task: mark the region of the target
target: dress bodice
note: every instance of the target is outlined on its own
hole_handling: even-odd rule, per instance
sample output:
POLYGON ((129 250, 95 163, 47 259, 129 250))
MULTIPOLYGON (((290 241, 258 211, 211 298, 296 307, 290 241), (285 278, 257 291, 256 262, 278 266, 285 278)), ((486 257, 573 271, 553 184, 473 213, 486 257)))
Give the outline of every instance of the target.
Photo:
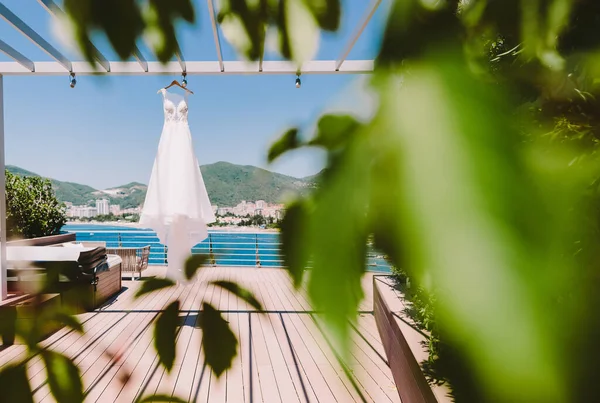
POLYGON ((178 94, 171 93, 164 89, 162 89, 163 99, 163 106, 164 110, 165 122, 186 122, 187 124, 188 118, 187 93, 185 97, 178 94))

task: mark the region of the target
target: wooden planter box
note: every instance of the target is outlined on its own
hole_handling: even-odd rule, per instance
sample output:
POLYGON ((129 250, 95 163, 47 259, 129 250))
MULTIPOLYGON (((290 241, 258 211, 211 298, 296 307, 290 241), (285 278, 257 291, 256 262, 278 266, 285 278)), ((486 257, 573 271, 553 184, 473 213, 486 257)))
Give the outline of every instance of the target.
MULTIPOLYGON (((56 285, 56 289, 49 290, 50 292, 57 293, 60 297, 59 301, 64 305, 73 308, 76 313, 81 313, 94 310, 103 304, 112 297, 120 292, 122 287, 121 272, 121 261, 119 257, 109 255, 108 262, 109 266, 109 270, 97 273, 89 283, 81 283, 61 282, 56 285)), ((8 281, 9 291, 21 291, 27 293, 33 291, 35 284, 35 280, 29 281, 17 281, 8 281)), ((43 275, 44 269, 34 269, 43 275)))
POLYGON ((373 276, 374 296, 374 314, 377 326, 399 395, 403 403, 450 403, 449 390, 446 385, 429 385, 419 364, 428 357, 428 353, 422 343, 426 340, 424 335, 411 324, 411 320, 404 313, 405 305, 393 289, 393 280, 387 276, 373 276))
MULTIPOLYGON (((3 315, 16 315, 15 328, 27 331, 33 327, 36 317, 40 311, 50 310, 60 308, 61 302, 60 294, 43 294, 38 301, 40 305, 36 307, 34 305, 36 302, 33 297, 18 300, 17 302, 0 307, 3 315)), ((52 321, 47 323, 45 327, 41 329, 40 337, 40 341, 46 338, 63 327, 60 323, 52 321)), ((14 329, 4 329, 2 336, 3 345, 24 344, 22 340, 15 337, 14 329)))

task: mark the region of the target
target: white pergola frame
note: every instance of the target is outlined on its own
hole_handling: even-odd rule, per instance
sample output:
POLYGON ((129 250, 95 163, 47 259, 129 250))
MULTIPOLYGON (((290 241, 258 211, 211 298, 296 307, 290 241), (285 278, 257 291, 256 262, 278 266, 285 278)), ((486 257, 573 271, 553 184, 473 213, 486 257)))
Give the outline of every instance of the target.
MULTIPOLYGON (((323 74, 367 74, 374 70, 374 60, 346 60, 380 4, 382 0, 372 0, 370 5, 340 56, 337 60, 318 60, 306 62, 299 66, 293 63, 284 61, 263 61, 262 57, 258 62, 223 61, 221 43, 217 21, 214 0, 206 0, 218 61, 186 61, 178 46, 175 61, 164 64, 154 61, 147 61, 137 47, 133 50, 136 62, 110 61, 91 43, 96 55, 96 61, 94 67, 87 62, 71 61, 2 3, 0 1, 0 17, 54 59, 54 61, 33 61, 0 39, 0 51, 15 60, 11 62, 0 62, 0 189, 5 189, 5 168, 4 97, 3 76, 55 76, 75 74, 80 75, 170 75, 186 73, 188 75, 270 75, 323 74)), ((0 197, 0 301, 7 299, 6 217, 6 197, 0 197)), ((36 0, 53 17, 63 17, 64 11, 52 0, 36 0)))

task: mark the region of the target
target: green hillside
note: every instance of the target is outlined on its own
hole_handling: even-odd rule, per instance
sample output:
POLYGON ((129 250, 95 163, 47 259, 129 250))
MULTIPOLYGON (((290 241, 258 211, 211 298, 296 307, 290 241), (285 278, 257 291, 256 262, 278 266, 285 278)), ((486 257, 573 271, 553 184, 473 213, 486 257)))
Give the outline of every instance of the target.
POLYGON ((276 173, 252 166, 244 166, 223 162, 218 162, 213 164, 201 166, 201 169, 207 190, 212 203, 222 206, 234 206, 243 200, 251 201, 262 200, 272 203, 280 202, 288 193, 305 193, 313 187, 313 182, 276 173))
MULTIPOLYGON (((218 162, 214 164, 202 165, 201 169, 211 203, 221 206, 234 206, 243 200, 249 201, 264 200, 271 203, 281 202, 287 195, 297 193, 304 194, 314 187, 316 182, 316 176, 300 179, 276 173, 252 166, 244 166, 223 162, 218 162)), ((147 186, 143 184, 135 182, 121 186, 103 190, 98 190, 86 185, 50 179, 59 200, 65 202, 70 202, 76 205, 94 204, 95 199, 108 198, 111 204, 118 204, 123 208, 136 207, 144 202, 147 186)), ((34 173, 15 166, 7 166, 7 170, 14 174, 24 176, 40 176, 34 173)))

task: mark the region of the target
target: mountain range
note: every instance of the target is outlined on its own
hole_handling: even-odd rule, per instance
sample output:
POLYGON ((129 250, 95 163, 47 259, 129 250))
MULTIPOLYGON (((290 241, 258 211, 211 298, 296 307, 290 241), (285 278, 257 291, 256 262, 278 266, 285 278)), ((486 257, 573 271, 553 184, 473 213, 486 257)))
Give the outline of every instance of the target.
MULTIPOLYGON (((200 167, 211 202, 219 206, 234 206, 243 200, 249 201, 264 200, 270 203, 281 203, 288 195, 309 193, 316 185, 318 175, 302 178, 296 178, 273 172, 253 166, 245 166, 224 162, 219 162, 212 164, 204 165, 200 167)), ((146 195, 147 185, 135 182, 112 188, 100 190, 87 185, 77 183, 60 181, 49 177, 58 199, 63 202, 70 202, 76 205, 94 205, 95 200, 101 198, 107 198, 111 204, 117 204, 124 208, 137 207, 143 203, 146 195)), ((41 176, 19 167, 9 165, 5 168, 13 174, 23 176, 41 176)))

